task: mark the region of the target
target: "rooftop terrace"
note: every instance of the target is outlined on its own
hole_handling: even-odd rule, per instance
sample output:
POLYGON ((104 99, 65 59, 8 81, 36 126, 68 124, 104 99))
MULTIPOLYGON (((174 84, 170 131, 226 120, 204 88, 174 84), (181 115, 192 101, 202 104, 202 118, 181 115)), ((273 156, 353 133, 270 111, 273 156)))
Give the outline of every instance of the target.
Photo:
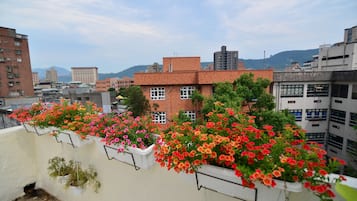
MULTIPOLYGON (((36 187, 43 189, 59 199, 65 201, 112 201, 116 200, 149 201, 165 200, 176 201, 184 200, 189 201, 236 201, 241 199, 232 197, 203 188, 197 191, 197 185, 194 175, 178 174, 173 171, 168 171, 156 164, 152 168, 136 170, 132 166, 113 160, 108 160, 105 154, 94 142, 90 143, 78 148, 74 148, 68 144, 57 143, 53 136, 47 135, 38 136, 33 133, 27 133, 25 129, 20 126, 0 130, 0 201, 11 201, 23 194, 23 187, 28 184, 36 182, 36 187), (66 189, 55 179, 50 178, 48 174, 48 159, 58 156, 78 161, 84 166, 92 165, 98 171, 98 179, 102 185, 97 194, 89 188, 79 195, 75 194, 68 189, 66 189)), ((316 196, 304 189, 301 193, 296 193, 292 192, 288 194, 289 201, 312 200, 319 200, 316 196)), ((258 190, 258 196, 260 191, 271 191, 271 196, 276 197, 276 200, 285 200, 283 191, 274 191, 264 186, 258 190)), ((357 189, 357 179, 347 177, 347 181, 343 183, 357 189)), ((247 200, 264 200, 269 199, 266 197, 255 197, 247 200)), ((229 187, 235 191, 242 187, 233 184, 229 187)), ((340 201, 345 200, 338 195, 334 200, 340 201)), ((247 197, 242 194, 241 197, 247 197)))

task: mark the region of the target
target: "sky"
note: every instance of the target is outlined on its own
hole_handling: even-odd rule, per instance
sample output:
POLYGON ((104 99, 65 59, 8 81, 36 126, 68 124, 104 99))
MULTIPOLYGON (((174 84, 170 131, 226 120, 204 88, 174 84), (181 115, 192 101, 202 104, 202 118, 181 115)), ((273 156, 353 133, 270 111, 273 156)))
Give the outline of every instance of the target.
POLYGON ((352 27, 357 25, 357 1, 347 0, 29 0, 0 0, 0 26, 16 29, 17 33, 28 35, 31 61, 32 68, 46 68, 52 66, 59 66, 69 69, 73 67, 97 66, 100 73, 119 72, 135 65, 149 65, 155 62, 162 63, 162 57, 183 56, 200 56, 202 61, 213 61, 213 53, 220 50, 222 45, 226 45, 228 50, 239 50, 239 58, 250 59, 259 59, 264 57, 264 50, 267 57, 288 50, 301 50, 317 48, 323 44, 331 44, 343 41, 344 29, 352 27))

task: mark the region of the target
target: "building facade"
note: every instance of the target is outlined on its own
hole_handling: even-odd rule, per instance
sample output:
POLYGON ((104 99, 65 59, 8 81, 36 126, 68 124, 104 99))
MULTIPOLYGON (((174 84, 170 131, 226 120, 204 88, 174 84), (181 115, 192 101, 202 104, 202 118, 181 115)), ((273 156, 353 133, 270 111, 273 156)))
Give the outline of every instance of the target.
POLYGON ((192 102, 191 97, 193 91, 197 90, 204 96, 211 96, 213 93, 213 84, 220 82, 232 82, 243 74, 246 73, 253 73, 255 77, 260 77, 272 80, 273 76, 273 70, 237 70, 217 71, 201 70, 200 61, 200 57, 163 57, 163 72, 153 73, 134 73, 134 84, 140 86, 144 94, 149 101, 152 109, 153 117, 153 122, 164 124, 171 122, 174 116, 178 115, 179 111, 183 111, 187 115, 194 121, 199 114, 196 112, 201 108, 197 108, 192 102))
POLYGON ((274 72, 273 93, 276 99, 276 110, 288 110, 291 114, 295 116, 296 123, 306 130, 306 135, 309 140, 317 142, 325 146, 329 156, 333 157, 335 156, 343 159, 352 167, 357 168, 357 131, 353 129, 357 124, 357 70, 353 71, 334 71, 302 72, 274 72))
POLYGON ((58 82, 58 78, 57 71, 54 67, 52 67, 48 70, 46 70, 46 81, 50 81, 56 83, 54 82, 58 82))
POLYGON ((35 85, 39 84, 40 79, 39 78, 38 72, 32 72, 32 74, 33 86, 37 86, 35 85))
POLYGON ((29 50, 28 43, 28 37, 29 36, 17 33, 15 29, 0 27, 0 97, 10 97, 29 96, 33 96, 34 94, 32 79, 32 75, 29 50))
POLYGON ((98 79, 98 68, 96 67, 73 67, 71 68, 72 74, 72 81, 79 81, 83 83, 89 84, 93 84, 94 85, 98 79))
POLYGON ((228 51, 226 50, 226 46, 222 46, 221 49, 221 51, 215 52, 214 53, 214 70, 237 70, 238 68, 238 51, 228 51))

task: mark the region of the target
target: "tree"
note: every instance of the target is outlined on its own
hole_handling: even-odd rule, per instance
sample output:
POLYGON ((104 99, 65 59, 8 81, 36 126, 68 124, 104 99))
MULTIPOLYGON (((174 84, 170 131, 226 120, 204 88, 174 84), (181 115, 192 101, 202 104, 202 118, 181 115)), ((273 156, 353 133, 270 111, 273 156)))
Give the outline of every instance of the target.
POLYGON ((287 111, 274 111, 275 106, 274 97, 266 91, 267 87, 271 84, 268 79, 258 78, 254 82, 254 75, 250 73, 248 74, 243 74, 232 83, 227 83, 229 82, 215 84, 215 88, 213 96, 205 99, 204 105, 202 111, 205 114, 213 110, 223 110, 217 112, 222 112, 226 108, 232 108, 236 110, 241 110, 243 106, 248 107, 248 114, 256 117, 255 121, 257 126, 260 128, 266 125, 271 125, 274 127, 274 131, 281 131, 286 124, 296 125, 294 117, 287 111), (220 108, 216 103, 219 102, 223 104, 220 108))
POLYGON ((133 116, 140 116, 144 115, 150 110, 150 106, 149 102, 145 97, 140 87, 138 86, 130 86, 125 91, 127 96, 125 100, 125 105, 127 105, 129 112, 130 110, 133 114, 133 116))

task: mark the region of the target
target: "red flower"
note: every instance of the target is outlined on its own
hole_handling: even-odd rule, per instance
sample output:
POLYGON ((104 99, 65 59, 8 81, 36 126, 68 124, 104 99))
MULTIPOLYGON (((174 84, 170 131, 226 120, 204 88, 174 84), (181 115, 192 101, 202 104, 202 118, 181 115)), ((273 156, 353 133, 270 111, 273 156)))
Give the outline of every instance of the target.
POLYGON ((214 122, 207 122, 206 125, 207 128, 210 129, 214 128, 215 124, 214 122))

